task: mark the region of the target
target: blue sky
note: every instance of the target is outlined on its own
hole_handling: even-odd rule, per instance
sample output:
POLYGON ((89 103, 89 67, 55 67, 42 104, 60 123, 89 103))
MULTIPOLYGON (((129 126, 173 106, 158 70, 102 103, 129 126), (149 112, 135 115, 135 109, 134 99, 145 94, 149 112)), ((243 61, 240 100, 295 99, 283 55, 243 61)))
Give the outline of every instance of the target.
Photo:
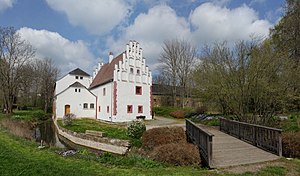
POLYGON ((204 44, 225 40, 229 42, 233 42, 241 40, 250 40, 250 36, 254 35, 264 37, 268 37, 269 29, 282 17, 284 0, 0 0, 0 27, 13 26, 25 40, 29 41, 36 49, 36 57, 43 58, 47 57, 52 58, 60 69, 62 75, 75 68, 79 67, 90 73, 99 61, 107 62, 109 50, 116 55, 125 50, 125 46, 130 40, 134 40, 138 41, 143 49, 144 56, 150 68, 155 71, 159 64, 157 61, 161 52, 161 48, 163 41, 176 38, 188 40, 199 48, 204 44))

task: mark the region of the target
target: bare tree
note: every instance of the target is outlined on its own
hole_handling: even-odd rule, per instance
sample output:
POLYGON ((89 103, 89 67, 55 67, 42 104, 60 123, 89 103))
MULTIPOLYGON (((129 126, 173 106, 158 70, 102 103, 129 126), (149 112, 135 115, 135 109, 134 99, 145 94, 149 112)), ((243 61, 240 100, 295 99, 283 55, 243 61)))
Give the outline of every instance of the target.
POLYGON ((175 106, 177 106, 176 95, 177 97, 177 87, 180 86, 182 90, 181 93, 182 99, 186 96, 188 83, 194 63, 195 59, 197 56, 197 51, 195 47, 193 46, 188 42, 184 40, 181 40, 175 39, 173 40, 168 40, 164 42, 163 49, 159 61, 161 62, 160 73, 164 75, 169 81, 170 79, 170 85, 172 86, 173 104, 175 106))
POLYGON ((34 57, 35 52, 31 45, 22 40, 19 34, 12 27, 8 28, 4 28, 0 27, 0 84, 3 90, 4 106, 5 110, 6 108, 6 113, 12 113, 13 104, 17 95, 19 87, 22 77, 22 68, 27 64, 28 64, 30 59, 34 57))
POLYGON ((41 105, 42 105, 45 112, 49 111, 49 107, 53 106, 52 105, 52 102, 53 100, 55 83, 57 79, 59 72, 58 68, 57 68, 53 62, 53 60, 49 58, 46 58, 37 62, 38 67, 37 74, 39 74, 41 90, 40 88, 41 101, 42 99, 41 105))

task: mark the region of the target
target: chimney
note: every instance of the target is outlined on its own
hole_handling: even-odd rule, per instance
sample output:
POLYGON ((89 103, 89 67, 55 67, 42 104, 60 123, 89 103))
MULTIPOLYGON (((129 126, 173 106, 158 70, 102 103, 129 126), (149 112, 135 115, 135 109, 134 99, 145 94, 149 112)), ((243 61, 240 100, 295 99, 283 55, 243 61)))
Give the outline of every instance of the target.
POLYGON ((110 64, 113 59, 113 53, 111 52, 109 52, 109 62, 110 64))

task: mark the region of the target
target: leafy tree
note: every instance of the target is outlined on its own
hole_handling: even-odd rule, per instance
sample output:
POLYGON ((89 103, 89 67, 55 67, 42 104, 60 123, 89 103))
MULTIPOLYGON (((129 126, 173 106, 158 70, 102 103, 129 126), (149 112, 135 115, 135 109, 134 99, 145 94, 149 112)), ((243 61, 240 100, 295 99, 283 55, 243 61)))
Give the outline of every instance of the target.
POLYGON ((208 102, 215 103, 220 107, 223 113, 232 114, 239 120, 254 123, 266 124, 270 121, 275 113, 282 108, 282 101, 284 97, 286 89, 286 84, 284 84, 284 60, 280 59, 277 55, 269 41, 261 43, 240 41, 233 48, 229 47, 226 42, 221 43, 217 43, 212 46, 206 46, 204 50, 201 63, 195 73, 195 78, 200 95, 208 102))
POLYGON ((288 63, 285 69, 289 72, 286 72, 287 76, 286 82, 289 84, 289 88, 287 96, 289 101, 286 101, 289 110, 300 111, 300 73, 299 75, 300 69, 300 1, 296 0, 286 0, 285 6, 284 11, 285 9, 285 14, 279 22, 271 31, 271 38, 276 51, 282 59, 289 58, 288 63))

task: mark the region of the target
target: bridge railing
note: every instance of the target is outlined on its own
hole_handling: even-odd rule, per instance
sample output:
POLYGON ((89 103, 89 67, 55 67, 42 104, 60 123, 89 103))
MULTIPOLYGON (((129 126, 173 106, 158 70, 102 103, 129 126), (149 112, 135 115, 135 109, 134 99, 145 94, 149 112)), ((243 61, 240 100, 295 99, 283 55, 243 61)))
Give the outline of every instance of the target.
POLYGON ((186 120, 186 130, 188 142, 191 142, 198 146, 200 153, 201 158, 207 166, 211 167, 212 165, 212 140, 214 135, 206 131, 189 120, 186 120))
POLYGON ((253 145, 273 153, 282 156, 282 141, 281 134, 282 130, 274 128, 263 126, 241 122, 230 120, 224 118, 220 118, 220 130, 247 142, 253 144, 253 145))

